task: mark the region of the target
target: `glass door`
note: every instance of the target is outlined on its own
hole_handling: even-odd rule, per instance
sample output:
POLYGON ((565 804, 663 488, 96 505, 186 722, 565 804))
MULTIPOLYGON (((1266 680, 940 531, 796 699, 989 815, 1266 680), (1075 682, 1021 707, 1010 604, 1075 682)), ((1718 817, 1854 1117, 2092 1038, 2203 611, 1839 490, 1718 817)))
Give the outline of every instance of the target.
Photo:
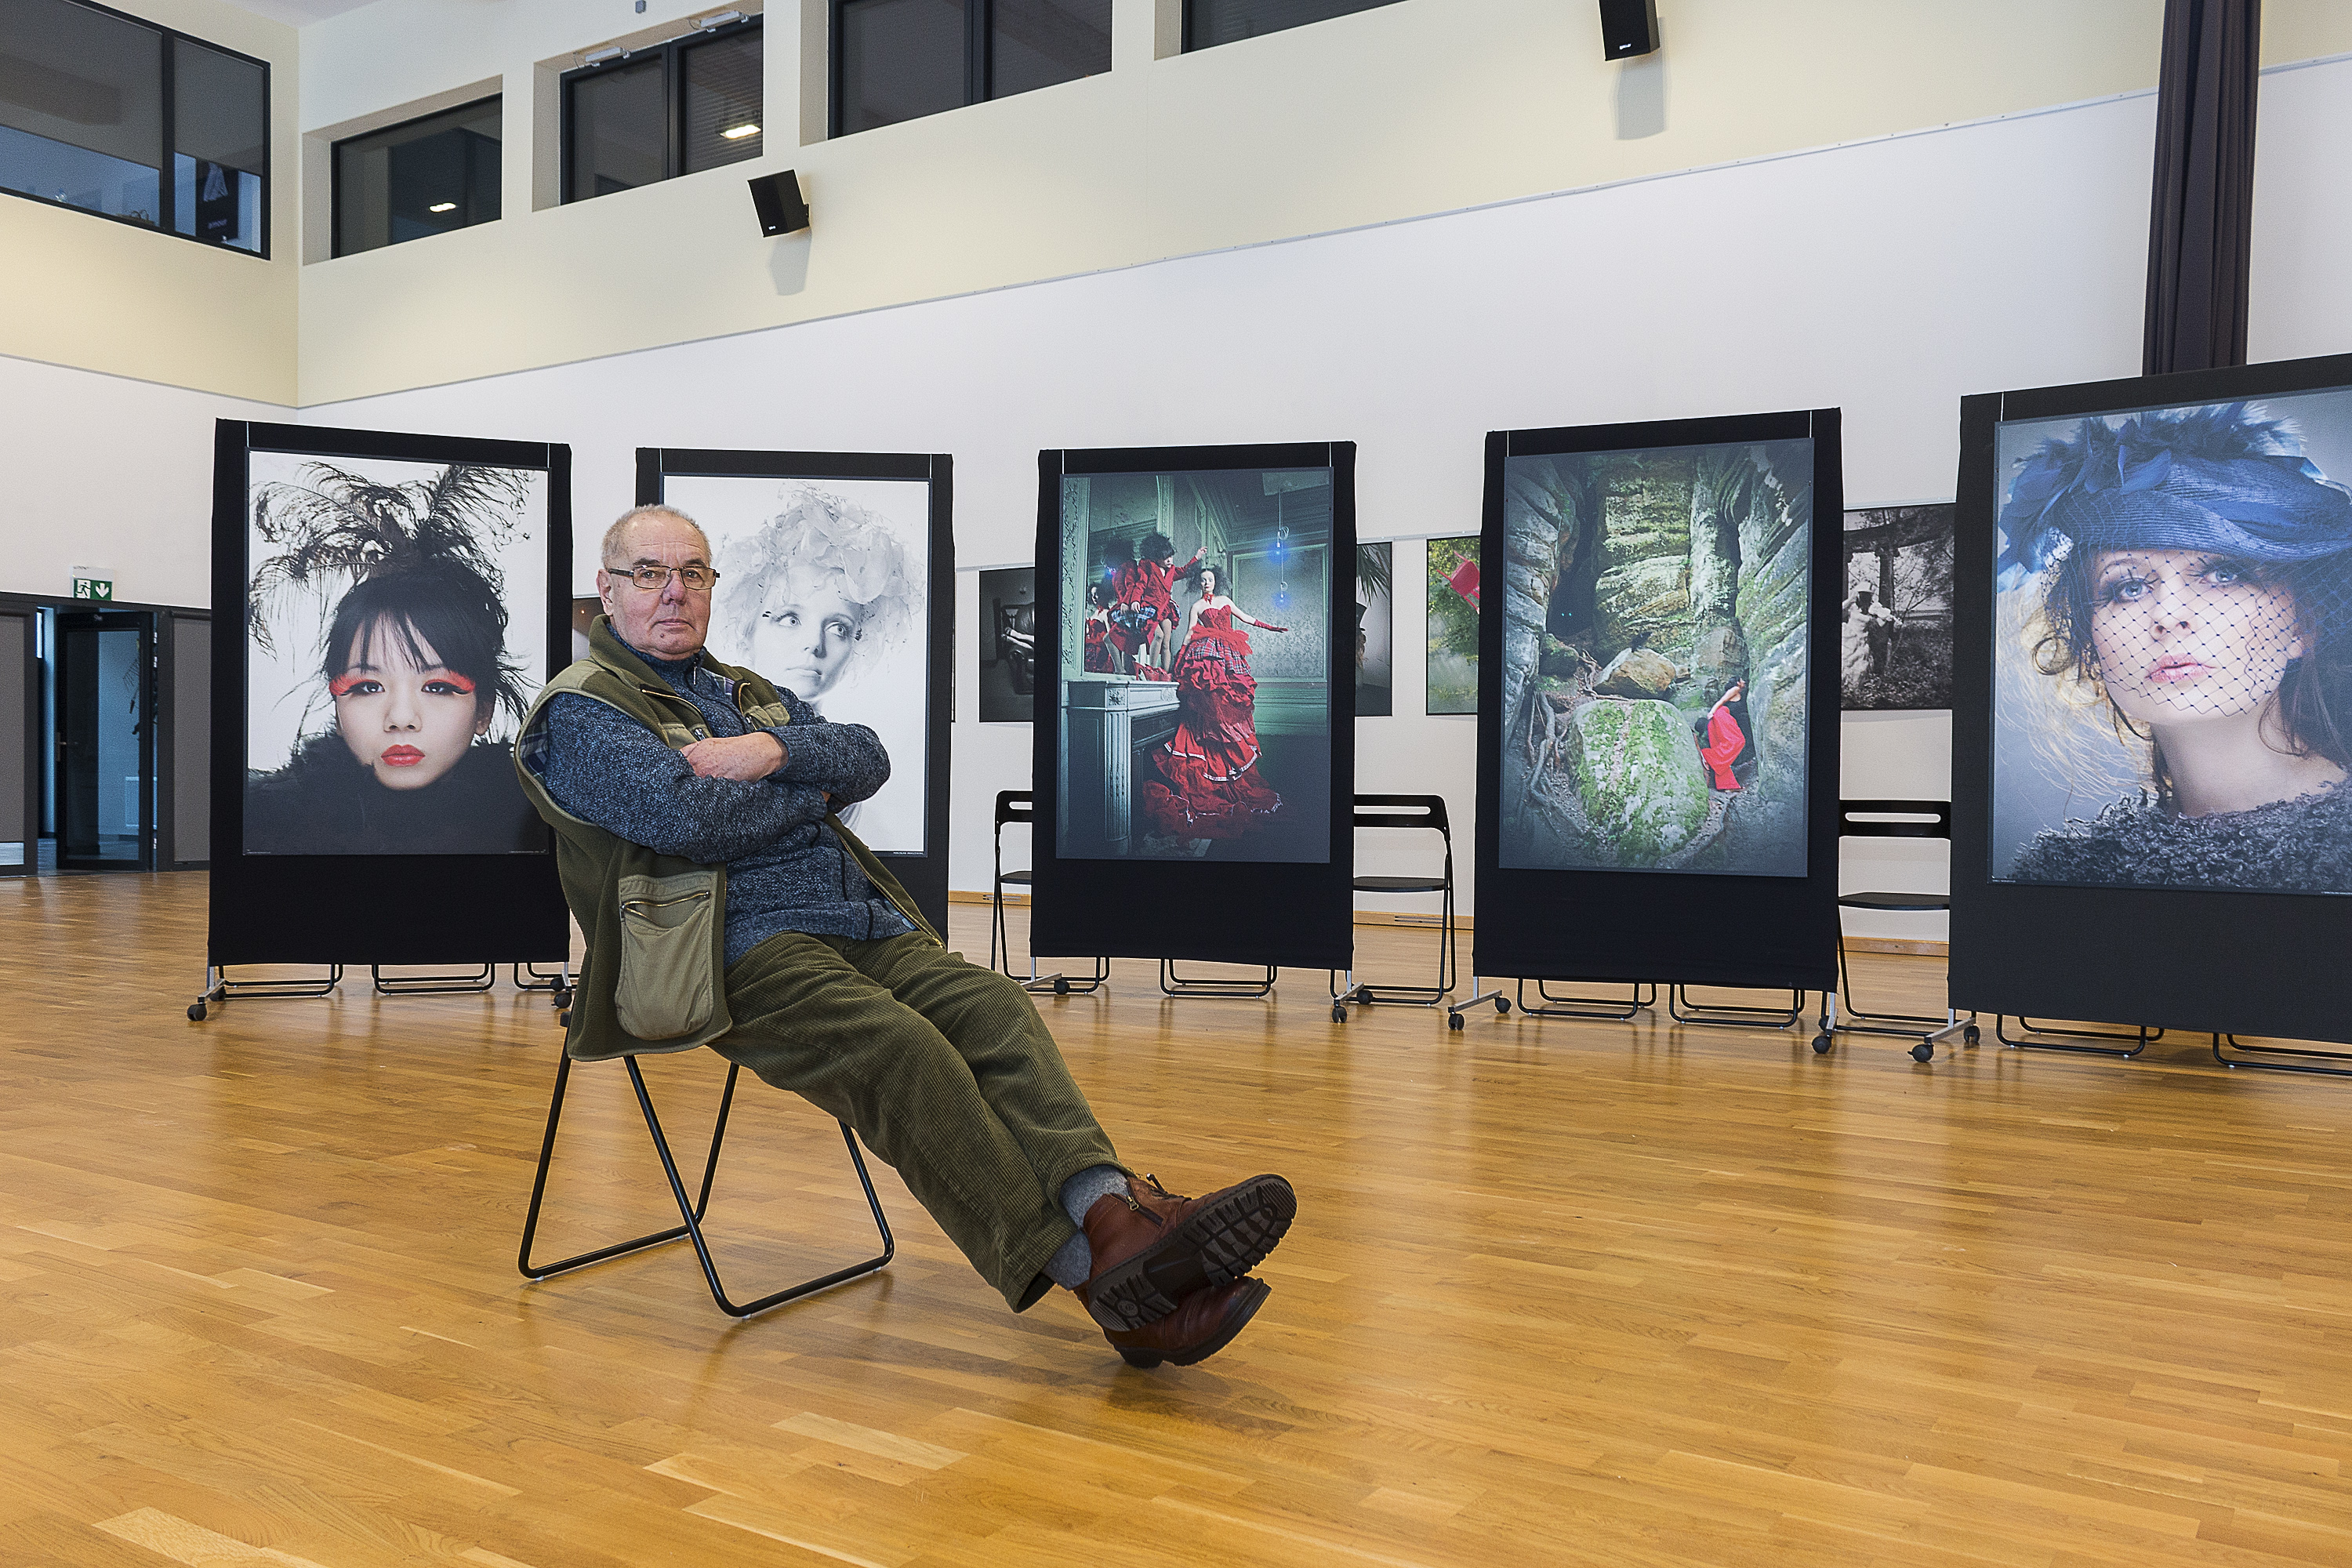
POLYGON ((55 619, 56 803, 59 869, 152 869, 154 779, 153 673, 155 666, 153 616, 145 612, 60 610, 55 619))

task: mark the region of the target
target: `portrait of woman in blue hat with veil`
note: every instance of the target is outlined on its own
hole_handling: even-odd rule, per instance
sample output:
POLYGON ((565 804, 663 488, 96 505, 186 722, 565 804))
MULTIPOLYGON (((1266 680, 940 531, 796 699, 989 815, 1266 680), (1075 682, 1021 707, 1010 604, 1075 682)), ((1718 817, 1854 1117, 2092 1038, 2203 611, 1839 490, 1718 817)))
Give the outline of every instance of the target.
MULTIPOLYGON (((2000 518, 1999 580, 2008 641, 2002 700, 2041 705, 2031 721, 2002 715, 2005 738, 2027 728, 2042 774, 2068 774, 2067 756, 2097 747, 2126 774, 2096 813, 2039 828, 2019 845, 2005 879, 2042 883, 2309 892, 2352 890, 2352 494, 2312 462, 2296 424, 2245 403, 2084 418, 2020 458, 2000 518)), ((2067 780, 2069 804, 2087 793, 2083 768, 2067 780)), ((2024 765, 2003 752, 1996 773, 2014 776, 2024 765)))

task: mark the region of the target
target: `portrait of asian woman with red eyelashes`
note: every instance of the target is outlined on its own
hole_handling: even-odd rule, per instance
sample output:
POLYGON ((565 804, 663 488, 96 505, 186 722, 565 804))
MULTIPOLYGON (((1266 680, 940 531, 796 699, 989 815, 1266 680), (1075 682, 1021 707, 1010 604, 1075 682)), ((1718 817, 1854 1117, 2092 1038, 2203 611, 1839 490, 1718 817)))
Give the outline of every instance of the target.
POLYGON ((1996 770, 1996 876, 2024 882, 2352 893, 2352 496, 2315 464, 2298 423, 2242 403, 2083 420, 2019 457, 2000 519, 2000 593, 2004 613, 1996 770), (2061 819, 2023 835, 2021 805, 2057 782, 2070 788, 2061 819))
POLYGON ((510 618, 491 551, 510 488, 495 483, 390 488, 355 476, 313 476, 306 489, 268 494, 256 518, 274 522, 288 549, 256 573, 257 626, 299 622, 285 584, 348 582, 339 595, 308 595, 332 605, 320 636, 299 733, 282 766, 247 773, 244 849, 249 854, 494 854, 543 850, 546 834, 513 776, 510 739, 493 735, 503 713, 509 736, 524 706, 519 666, 509 647, 510 618), (336 529, 363 535, 366 542, 320 537, 336 529))

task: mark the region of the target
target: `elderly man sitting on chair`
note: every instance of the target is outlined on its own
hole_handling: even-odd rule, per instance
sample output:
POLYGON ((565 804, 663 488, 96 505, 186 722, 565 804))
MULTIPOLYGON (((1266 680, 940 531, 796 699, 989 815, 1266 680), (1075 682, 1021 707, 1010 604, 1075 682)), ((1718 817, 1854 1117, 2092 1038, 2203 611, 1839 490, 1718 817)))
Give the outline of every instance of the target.
POLYGON ((705 1046, 845 1122, 892 1167, 985 1279, 1022 1311, 1058 1283, 1071 1289, 1130 1365, 1192 1364, 1229 1344, 1269 1293, 1250 1273, 1289 1227, 1297 1200, 1281 1176, 1263 1175, 1195 1199, 1178 1196, 1123 1169, 1026 993, 1014 982, 948 952, 883 865, 832 816, 833 806, 869 798, 888 778, 889 760, 870 728, 825 721, 797 697, 704 654, 716 574, 700 528, 676 510, 640 506, 605 532, 591 652, 551 682, 527 717, 517 762, 527 793, 557 834, 560 877, 589 943, 565 1048, 583 1060, 705 1046))

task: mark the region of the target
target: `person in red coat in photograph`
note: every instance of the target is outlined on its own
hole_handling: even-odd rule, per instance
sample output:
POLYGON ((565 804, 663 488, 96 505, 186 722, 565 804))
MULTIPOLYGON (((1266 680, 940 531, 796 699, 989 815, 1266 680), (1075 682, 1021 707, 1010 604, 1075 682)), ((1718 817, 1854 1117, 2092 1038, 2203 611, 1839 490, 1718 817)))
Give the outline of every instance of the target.
POLYGON ((1732 682, 1707 716, 1704 741, 1700 747, 1701 756, 1712 771, 1712 789, 1733 793, 1742 788, 1733 773, 1734 765, 1748 752, 1749 743, 1745 700, 1745 679, 1732 682))

